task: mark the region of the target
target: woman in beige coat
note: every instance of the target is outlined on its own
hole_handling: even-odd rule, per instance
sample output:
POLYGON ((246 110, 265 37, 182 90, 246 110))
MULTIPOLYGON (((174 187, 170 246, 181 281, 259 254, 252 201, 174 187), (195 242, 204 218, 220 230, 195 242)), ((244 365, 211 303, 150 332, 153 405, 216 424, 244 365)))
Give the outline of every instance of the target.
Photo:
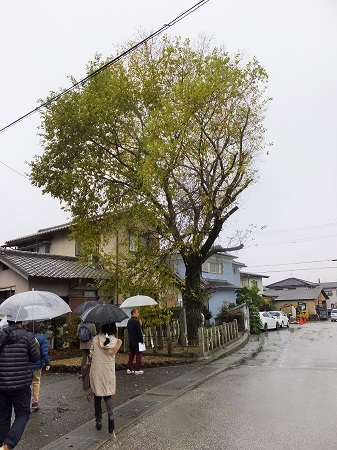
POLYGON ((109 433, 114 433, 113 403, 112 396, 115 395, 116 389, 115 364, 115 356, 123 342, 115 337, 116 331, 116 326, 114 322, 108 324, 103 324, 100 333, 94 337, 90 351, 91 360, 90 379, 90 386, 94 396, 94 403, 96 423, 96 427, 99 431, 102 427, 102 399, 103 397, 108 415, 108 427, 109 433))

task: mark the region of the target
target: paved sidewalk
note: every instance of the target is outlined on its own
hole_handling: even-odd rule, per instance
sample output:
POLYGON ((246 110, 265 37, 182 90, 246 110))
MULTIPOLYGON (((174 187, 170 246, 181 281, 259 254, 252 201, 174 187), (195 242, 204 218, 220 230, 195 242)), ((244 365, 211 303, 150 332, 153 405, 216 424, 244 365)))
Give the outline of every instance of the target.
MULTIPOLYGON (((153 411, 218 374, 236 365, 241 364, 247 359, 252 357, 261 350, 263 340, 256 336, 249 336, 246 334, 228 345, 223 349, 216 352, 210 357, 203 360, 203 364, 196 369, 180 376, 168 382, 142 393, 133 399, 119 406, 114 409, 115 417, 116 433, 118 433, 135 422, 141 417, 153 411)), ((95 420, 90 421, 77 428, 48 445, 40 450, 54 450, 58 449, 87 450, 106 449, 110 448, 109 441, 114 438, 107 432, 107 414, 103 414, 103 430, 97 431, 95 427, 95 420)))

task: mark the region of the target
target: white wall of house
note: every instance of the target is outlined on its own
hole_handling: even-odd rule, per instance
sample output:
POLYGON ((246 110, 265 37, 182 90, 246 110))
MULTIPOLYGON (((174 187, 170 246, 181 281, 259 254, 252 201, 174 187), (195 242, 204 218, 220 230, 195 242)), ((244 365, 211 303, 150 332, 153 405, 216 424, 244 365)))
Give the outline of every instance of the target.
POLYGON ((26 279, 9 268, 4 270, 2 264, 0 264, 0 288, 3 290, 9 289, 10 287, 14 288, 16 294, 17 293, 24 292, 28 290, 29 286, 29 283, 27 279, 26 279))
POLYGON ((231 290, 230 291, 228 290, 229 291, 214 292, 211 296, 209 300, 209 310, 212 314, 212 318, 210 320, 210 324, 214 323, 216 317, 219 313, 220 312, 223 305, 229 305, 230 303, 235 304, 236 304, 236 292, 231 290))
POLYGON ((255 284, 258 288, 260 293, 262 294, 263 292, 263 276, 259 276, 258 274, 253 274, 243 273, 241 272, 240 276, 241 282, 241 286, 244 287, 251 287, 255 284))
POLYGON ((49 254, 58 255, 66 256, 75 257, 75 240, 69 238, 69 230, 61 230, 55 233, 53 238, 51 242, 49 254))

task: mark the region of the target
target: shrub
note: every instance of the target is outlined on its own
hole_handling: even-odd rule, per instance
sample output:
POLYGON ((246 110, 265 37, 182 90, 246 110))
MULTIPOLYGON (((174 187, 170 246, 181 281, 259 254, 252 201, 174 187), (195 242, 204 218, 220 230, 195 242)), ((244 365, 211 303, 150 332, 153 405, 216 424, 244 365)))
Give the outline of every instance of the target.
POLYGON ((231 304, 223 304, 219 313, 216 317, 216 324, 219 324, 225 322, 232 322, 235 318, 238 322, 238 328, 240 331, 244 330, 244 314, 242 310, 240 309, 232 309, 237 305, 231 304))

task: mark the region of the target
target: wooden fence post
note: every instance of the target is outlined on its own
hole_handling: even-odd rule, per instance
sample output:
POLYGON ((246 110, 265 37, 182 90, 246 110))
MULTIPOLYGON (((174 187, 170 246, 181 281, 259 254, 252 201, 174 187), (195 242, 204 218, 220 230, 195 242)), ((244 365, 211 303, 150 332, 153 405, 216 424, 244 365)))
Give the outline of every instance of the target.
POLYGON ((123 352, 126 353, 129 351, 129 347, 128 332, 127 328, 125 328, 124 331, 123 348, 123 352))
POLYGON ((221 345, 220 334, 220 330, 219 326, 216 327, 217 343, 217 347, 220 347, 221 345))
POLYGON ((203 327, 199 327, 198 329, 198 333, 199 349, 199 355, 200 353, 203 357, 205 353, 205 346, 204 333, 204 329, 203 327))
POLYGON ((188 344, 187 335, 187 329, 186 312, 185 308, 182 308, 179 319, 180 323, 181 340, 182 346, 184 349, 187 348, 188 344))
POLYGON ((172 355, 172 343, 171 328, 169 323, 166 325, 167 341, 168 355, 172 355))
POLYGON ((158 338, 158 347, 159 349, 163 349, 164 347, 164 342, 163 327, 160 325, 159 324, 158 331, 159 329, 158 338))
POLYGON ((153 341, 154 346, 152 350, 153 350, 153 354, 155 354, 155 356, 158 352, 158 334, 156 329, 154 329, 156 328, 152 329, 153 341))
POLYGON ((237 338, 238 336, 238 323, 237 319, 234 319, 233 323, 234 321, 233 327, 234 325, 234 337, 237 338))

